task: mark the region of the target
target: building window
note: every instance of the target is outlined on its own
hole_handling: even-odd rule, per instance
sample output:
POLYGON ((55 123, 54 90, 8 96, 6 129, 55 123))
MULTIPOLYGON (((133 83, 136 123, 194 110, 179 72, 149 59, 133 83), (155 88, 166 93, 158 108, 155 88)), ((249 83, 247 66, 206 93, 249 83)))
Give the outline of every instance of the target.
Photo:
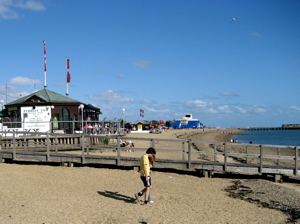
POLYGON ((69 124, 70 119, 68 118, 70 118, 70 114, 68 109, 67 108, 63 108, 62 110, 61 108, 59 119, 60 117, 60 121, 62 121, 59 124, 61 130, 69 130, 70 128, 70 122, 69 124), (63 121, 68 121, 66 122, 62 122, 63 121))
POLYGON ((58 121, 59 119, 59 115, 57 114, 56 113, 53 117, 53 129, 55 130, 59 129, 59 125, 58 121))

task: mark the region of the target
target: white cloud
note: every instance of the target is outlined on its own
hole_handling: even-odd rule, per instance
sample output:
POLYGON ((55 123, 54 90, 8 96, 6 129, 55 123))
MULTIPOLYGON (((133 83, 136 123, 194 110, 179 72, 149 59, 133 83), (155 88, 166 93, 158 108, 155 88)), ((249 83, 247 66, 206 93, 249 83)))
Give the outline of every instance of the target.
POLYGON ((122 79, 126 77, 124 74, 120 74, 119 73, 118 78, 122 79))
POLYGON ((133 66, 134 65, 141 68, 148 68, 149 66, 150 65, 154 63, 152 61, 148 61, 140 60, 139 61, 133 62, 133 66))
POLYGON ((261 37, 261 34, 257 32, 252 32, 251 34, 252 36, 261 37))
POLYGON ((234 107, 241 113, 243 113, 243 114, 247 112, 247 109, 243 108, 239 106, 234 107))
POLYGON ((145 107, 145 109, 147 112, 160 113, 166 113, 170 112, 170 110, 165 108, 159 108, 159 109, 151 107, 145 107))
POLYGON ((240 96, 238 94, 229 92, 222 92, 218 95, 223 96, 240 96))
POLYGON ((39 2, 35 0, 30 0, 24 1, 21 0, 17 1, 16 0, 15 7, 37 11, 41 11, 46 9, 44 5, 39 2))
POLYGON ((43 83, 41 81, 36 79, 37 80, 30 79, 26 77, 14 77, 16 78, 12 78, 9 82, 9 84, 16 85, 35 85, 33 84, 39 85, 43 83))
POLYGON ((230 113, 231 111, 231 110, 228 105, 220 105, 222 106, 218 106, 217 109, 222 113, 230 113))
POLYGON ((257 113, 263 113, 268 111, 264 108, 254 108, 254 111, 257 113))
POLYGON ((105 92, 98 95, 91 95, 88 97, 92 100, 100 102, 104 102, 108 104, 112 104, 127 103, 133 103, 134 101, 134 99, 129 97, 125 97, 122 93, 121 91, 111 90, 109 90, 105 92))
POLYGON ((204 95, 203 98, 206 99, 219 99, 217 97, 210 95, 204 95))
POLYGON ((292 109, 294 109, 300 111, 300 107, 294 106, 289 107, 292 109))
POLYGON ((147 103, 150 104, 151 102, 151 104, 155 103, 155 101, 147 99, 142 100, 143 103, 147 103))
POLYGON ((19 9, 31 10, 36 11, 41 11, 46 9, 44 5, 40 2, 36 0, 0 0, 0 17, 4 19, 15 19, 19 18, 19 13, 16 11, 19 9))
POLYGON ((5 86, 0 86, 0 98, 2 101, 3 99, 5 103, 8 103, 17 99, 24 96, 28 95, 31 92, 25 91, 16 87, 12 85, 7 85, 5 86))
POLYGON ((19 17, 18 13, 17 13, 13 10, 12 10, 4 5, 2 5, 1 1, 0 3, 0 17, 4 19, 17 19, 19 17))
POLYGON ((207 111, 209 113, 215 114, 219 112, 215 109, 213 108, 208 108, 207 111))
POLYGON ((202 108, 207 106, 207 103, 203 101, 199 100, 195 100, 191 101, 187 101, 186 104, 189 105, 194 106, 199 108, 200 106, 202 108))
POLYGON ((165 102, 155 101, 149 98, 135 101, 135 97, 131 98, 126 96, 126 92, 119 92, 115 90, 110 90, 103 93, 90 97, 90 99, 97 101, 103 113, 101 116, 106 117, 110 119, 114 117, 122 117, 121 109, 125 104, 126 112, 126 120, 133 121, 139 119, 139 112, 140 108, 145 109, 145 115, 144 119, 155 120, 170 120, 182 117, 186 114, 192 114, 194 118, 200 119, 204 124, 224 126, 233 126, 266 125, 269 120, 272 119, 280 122, 275 118, 284 114, 288 116, 291 114, 297 114, 300 110, 300 106, 293 106, 289 108, 273 107, 266 105, 253 105, 238 103, 231 104, 206 101, 200 99, 196 99, 184 101, 170 102, 165 102))

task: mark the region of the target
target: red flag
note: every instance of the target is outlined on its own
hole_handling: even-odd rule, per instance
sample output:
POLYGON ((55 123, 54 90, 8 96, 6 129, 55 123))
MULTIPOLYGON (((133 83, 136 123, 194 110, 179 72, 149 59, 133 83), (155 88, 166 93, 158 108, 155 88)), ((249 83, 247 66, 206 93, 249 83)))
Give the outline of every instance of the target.
POLYGON ((67 59, 67 69, 71 68, 70 67, 70 61, 71 60, 67 59))
POLYGON ((44 45, 44 70, 46 73, 46 42, 44 39, 42 42, 44 45))
POLYGON ((44 57, 44 71, 46 71, 46 57, 44 57))
POLYGON ((44 45, 44 56, 46 53, 46 41, 44 40, 42 41, 44 45))
POLYGON ((71 80, 71 76, 68 70, 67 73, 67 83, 70 83, 71 80))

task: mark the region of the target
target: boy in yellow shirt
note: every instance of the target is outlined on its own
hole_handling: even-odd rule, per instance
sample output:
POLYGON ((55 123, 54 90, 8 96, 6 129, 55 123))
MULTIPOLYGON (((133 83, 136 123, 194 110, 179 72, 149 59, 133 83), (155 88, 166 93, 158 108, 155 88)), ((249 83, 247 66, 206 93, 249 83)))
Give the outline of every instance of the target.
POLYGON ((154 148, 151 147, 147 149, 146 154, 141 157, 140 162, 140 177, 143 183, 145 188, 136 194, 135 195, 136 200, 138 200, 144 193, 144 204, 148 204, 149 200, 150 193, 152 186, 150 172, 151 174, 150 167, 151 169, 151 164, 149 160, 153 161, 153 157, 155 156, 156 152, 154 148))

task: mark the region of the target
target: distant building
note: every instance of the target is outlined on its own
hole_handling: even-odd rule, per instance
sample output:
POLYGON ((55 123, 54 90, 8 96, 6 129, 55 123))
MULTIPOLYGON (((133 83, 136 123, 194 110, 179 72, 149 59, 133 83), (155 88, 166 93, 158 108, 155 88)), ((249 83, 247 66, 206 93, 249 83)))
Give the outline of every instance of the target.
POLYGON ((76 100, 49 90, 46 88, 28 95, 6 104, 5 105, 5 109, 0 113, 4 115, 1 121, 2 131, 6 129, 12 129, 16 131, 29 131, 48 132, 52 132, 55 130, 63 130, 67 133, 71 133, 75 130, 81 130, 83 125, 89 122, 91 123, 99 121, 99 116, 101 113, 100 108, 76 100))
POLYGON ((130 123, 131 127, 131 131, 136 132, 149 133, 151 127, 150 127, 151 125, 149 121, 144 120, 140 120, 135 122, 130 123))
POLYGON ((170 120, 168 121, 173 129, 193 128, 199 129, 197 128, 203 128, 203 124, 201 123, 199 119, 194 119, 192 118, 192 114, 188 114, 183 117, 179 119, 170 120))
POLYGON ((282 124, 282 128, 285 129, 300 129, 300 124, 282 124))

